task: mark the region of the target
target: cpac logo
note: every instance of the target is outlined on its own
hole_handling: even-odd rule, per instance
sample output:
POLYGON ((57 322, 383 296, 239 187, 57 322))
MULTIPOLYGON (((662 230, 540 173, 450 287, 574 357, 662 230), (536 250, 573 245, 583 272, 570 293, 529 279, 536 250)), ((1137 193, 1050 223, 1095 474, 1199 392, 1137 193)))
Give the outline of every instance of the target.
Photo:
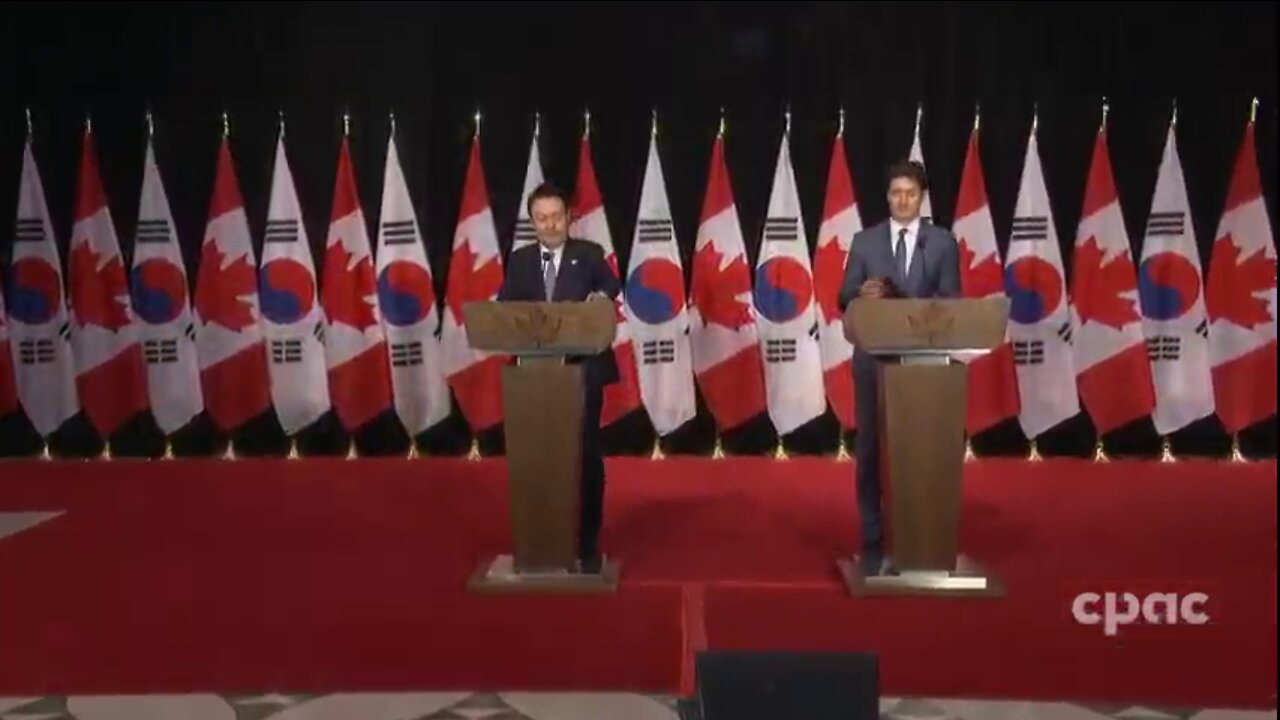
POLYGON ((1168 624, 1206 625, 1210 620, 1203 608, 1210 598, 1199 591, 1181 596, 1175 593, 1152 593, 1143 598, 1128 592, 1121 594, 1110 592, 1101 595, 1087 591, 1076 596, 1072 604, 1072 615, 1077 622, 1086 625, 1104 624, 1104 633, 1108 636, 1115 636, 1120 625, 1133 625, 1141 620, 1153 625, 1168 624), (1101 602, 1101 612, 1097 609, 1101 602))

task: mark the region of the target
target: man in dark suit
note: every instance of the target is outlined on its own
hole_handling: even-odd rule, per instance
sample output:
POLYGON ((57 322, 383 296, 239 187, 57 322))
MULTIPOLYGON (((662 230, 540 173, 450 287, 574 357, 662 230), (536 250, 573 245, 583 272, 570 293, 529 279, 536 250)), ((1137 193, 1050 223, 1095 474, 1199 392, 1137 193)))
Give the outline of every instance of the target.
MULTIPOLYGON (((958 297, 961 293, 958 245, 952 233, 921 218, 920 209, 928 184, 923 166, 915 162, 903 162, 893 166, 888 174, 889 219, 857 234, 852 239, 843 281, 838 297, 838 306, 842 314, 854 298, 902 297, 908 298, 958 297)), ((863 549, 862 572, 870 575, 889 571, 883 547, 883 531, 881 519, 881 487, 880 440, 878 436, 876 362, 873 356, 855 347, 853 365, 857 418, 857 432, 855 441, 856 477, 863 549)))
MULTIPOLYGON (((507 265, 504 283, 498 297, 499 301, 580 302, 596 296, 616 299, 620 292, 620 281, 607 263, 602 247, 592 242, 568 237, 569 213, 566 195, 552 185, 544 183, 527 198, 527 208, 538 241, 512 252, 507 265)), ((619 381, 619 373, 612 348, 598 354, 568 359, 584 364, 585 407, 582 431, 582 466, 578 552, 582 572, 595 574, 601 571, 602 561, 598 548, 598 538, 602 522, 605 478, 603 456, 599 440, 599 428, 604 386, 619 381)))

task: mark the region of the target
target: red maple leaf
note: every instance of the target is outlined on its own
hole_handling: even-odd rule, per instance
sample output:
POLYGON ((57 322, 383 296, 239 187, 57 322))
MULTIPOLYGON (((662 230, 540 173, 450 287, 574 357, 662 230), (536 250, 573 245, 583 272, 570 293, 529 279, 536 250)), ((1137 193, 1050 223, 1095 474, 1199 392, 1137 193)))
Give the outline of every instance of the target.
POLYGON ((241 296, 252 294, 255 290, 256 276, 253 269, 246 261, 247 256, 242 255, 226 267, 222 267, 224 256, 215 241, 211 240, 203 245, 198 275, 195 302, 197 311, 203 322, 218 324, 237 333, 254 323, 252 304, 241 300, 241 296))
POLYGON ((376 282, 370 256, 364 257, 352 267, 348 267, 353 254, 348 252, 340 240, 327 248, 324 264, 322 303, 330 322, 346 324, 361 331, 377 323, 372 304, 367 298, 376 293, 376 282))
POLYGON ((1277 287, 1277 259, 1266 257, 1261 248, 1242 263, 1238 261, 1242 251, 1230 234, 1215 241, 1206 288, 1206 309, 1211 320, 1224 319, 1238 326, 1250 329, 1273 320, 1266 299, 1258 297, 1254 294, 1277 287))
POLYGON ((70 262, 71 300, 77 319, 85 325, 95 325, 115 331, 128 325, 129 319, 124 301, 128 291, 122 264, 118 255, 101 268, 97 268, 101 257, 87 240, 77 244, 71 253, 70 262))
POLYGON ((692 300, 699 312, 704 324, 714 323, 735 330, 750 323, 749 306, 738 299, 738 295, 750 291, 750 274, 742 256, 738 256, 722 271, 720 266, 723 255, 715 249, 714 242, 708 242, 694 257, 692 300))
POLYGON ((455 251, 450 265, 446 290, 446 303, 457 325, 461 326, 464 322, 462 308, 466 303, 487 301, 502 288, 503 272, 496 255, 478 269, 475 265, 477 254, 473 253, 467 238, 455 251))
POLYGON ((1119 330, 1129 323, 1139 321, 1140 317, 1136 310, 1136 300, 1123 297, 1119 293, 1136 290, 1136 273, 1129 253, 1125 252, 1107 263, 1103 264, 1104 254, 1095 237, 1091 237, 1076 250, 1074 280, 1072 293, 1082 325, 1092 320, 1119 330))
POLYGON ((816 298, 825 323, 829 323, 841 319, 838 304, 838 294, 843 279, 845 262, 848 254, 833 237, 816 251, 814 266, 814 286, 816 298))
POLYGON ((1004 291, 1003 272, 995 253, 991 253, 978 264, 974 266, 975 253, 970 249, 967 239, 961 238, 959 242, 960 263, 961 271, 960 276, 963 295, 970 298, 984 298, 1004 291))

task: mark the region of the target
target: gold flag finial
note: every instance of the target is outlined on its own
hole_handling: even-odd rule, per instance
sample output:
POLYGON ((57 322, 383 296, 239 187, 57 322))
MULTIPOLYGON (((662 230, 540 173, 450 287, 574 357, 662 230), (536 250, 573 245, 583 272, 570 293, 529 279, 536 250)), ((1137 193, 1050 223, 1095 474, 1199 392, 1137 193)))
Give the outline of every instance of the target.
POLYGON ((975 102, 975 112, 973 126, 973 132, 975 133, 979 132, 980 128, 980 101, 975 102))
POLYGON ((974 462, 977 458, 976 453, 975 453, 970 439, 966 437, 965 448, 965 454, 964 458, 965 462, 974 462))
POLYGON ((290 438, 290 449, 287 458, 290 460, 299 460, 301 457, 298 448, 296 436, 290 438))
POLYGON ((1176 95, 1173 100, 1172 107, 1171 121, 1170 122, 1171 127, 1176 126, 1177 122, 1178 110, 1178 105, 1176 95))
POLYGON ((479 107, 477 107, 474 114, 475 129, 474 133, 474 137, 478 139, 480 137, 482 116, 479 107))
POLYGON ((277 110, 277 118, 279 135, 282 140, 285 133, 285 119, 283 110, 282 108, 277 110))
POLYGON ((470 450, 467 456, 467 460, 473 462, 477 462, 481 460, 482 456, 477 438, 473 438, 470 450))
POLYGON ((923 101, 917 103, 917 109, 915 121, 914 135, 919 136, 922 123, 923 107, 923 101))
POLYGON ((534 127, 533 136, 535 140, 539 138, 541 129, 541 116, 539 111, 535 111, 535 123, 534 127))
POLYGON ((1031 130, 1031 135, 1035 136, 1038 131, 1038 103, 1033 103, 1033 120, 1031 130))
POLYGON ((165 439, 165 448, 162 457, 163 460, 175 460, 175 454, 173 448, 171 439, 167 436, 165 439))
POLYGON ((1103 95, 1102 102, 1102 114, 1099 132, 1104 132, 1107 124, 1109 113, 1109 101, 1107 97, 1103 95))
POLYGON ((656 138, 658 131, 658 117, 656 107, 651 110, 651 137, 656 138))
POLYGON ((662 460, 666 457, 662 450, 660 437, 655 437, 654 443, 651 455, 651 460, 662 460))
POLYGON ((343 114, 343 131, 344 137, 349 137, 350 133, 350 113, 349 108, 345 108, 343 114))
POLYGON ((228 441, 226 449, 222 457, 223 460, 229 460, 233 461, 237 459, 234 447, 234 442, 233 438, 228 438, 228 441))
POLYGON ((27 131, 29 139, 33 134, 33 127, 32 114, 29 106, 25 108, 25 115, 27 131))
POLYGON ((345 458, 347 460, 355 460, 359 457, 354 436, 350 437, 348 453, 345 458))
POLYGON ((779 436, 773 457, 774 460, 788 460, 789 458, 785 450, 783 441, 779 436))
POLYGON ((151 109, 148 107, 145 112, 145 120, 147 128, 147 135, 148 139, 152 139, 154 136, 154 121, 151 109))
POLYGON ((722 138, 724 137, 726 125, 725 118, 725 108, 721 105, 720 112, 720 116, 717 137, 722 138))
POLYGON ((1104 444, 1102 440, 1098 439, 1095 445, 1095 450, 1093 460, 1096 463, 1107 463, 1111 461, 1105 450, 1104 444))
POLYGON ((839 110, 839 119, 837 131, 837 137, 839 138, 843 137, 845 126, 845 109, 842 105, 839 110))
POLYGON ((228 114, 225 109, 222 113, 222 122, 223 138, 225 139, 229 137, 229 118, 228 114))
POLYGON ((1255 95, 1252 100, 1251 104, 1250 117, 1250 124, 1256 123, 1256 118, 1259 101, 1255 95))
POLYGON ((1170 439, 1167 436, 1162 439, 1162 446, 1161 463, 1172 463, 1177 462, 1176 456, 1174 455, 1170 439))
POLYGON ((84 126, 86 134, 92 134, 92 121, 90 113, 86 113, 84 126))
POLYGON ((836 462, 848 462, 852 459, 848 451, 845 437, 843 432, 840 432, 839 443, 836 458, 836 462))
POLYGON ((591 114, 589 107, 585 107, 584 110, 584 121, 583 138, 590 138, 591 114))
POLYGON ((1243 454, 1238 433, 1232 435, 1232 444, 1230 457, 1230 461, 1234 463, 1247 463, 1248 461, 1247 457, 1243 454))
POLYGON ((421 456, 416 441, 412 438, 410 438, 408 454, 407 455, 407 459, 412 460, 420 459, 421 456))
POLYGON ((717 460, 723 459, 726 457, 720 436, 717 434, 712 455, 712 459, 717 460))
POLYGON ((49 445, 46 439, 43 444, 43 448, 40 458, 45 461, 52 461, 52 456, 49 445))
POLYGON ((1027 460, 1031 462, 1041 462, 1043 458, 1038 449, 1038 442, 1034 438, 1030 440, 1029 446, 1030 444, 1027 460))
POLYGON ((396 119, 394 109, 390 109, 389 112, 389 134, 393 139, 396 131, 396 119))
POLYGON ((785 123, 784 133, 789 137, 791 133, 792 119, 790 104, 788 103, 784 111, 785 123))

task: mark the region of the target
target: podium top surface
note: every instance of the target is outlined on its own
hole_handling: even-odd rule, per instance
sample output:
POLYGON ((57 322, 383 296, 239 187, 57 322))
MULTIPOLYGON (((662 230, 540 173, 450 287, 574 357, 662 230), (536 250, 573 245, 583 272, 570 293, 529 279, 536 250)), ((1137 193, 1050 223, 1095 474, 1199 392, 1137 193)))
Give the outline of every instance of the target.
POLYGON ((522 355, 579 355, 599 353, 611 347, 616 334, 617 312, 614 302, 606 298, 595 298, 580 302, 558 302, 496 301, 467 303, 462 307, 468 343, 475 350, 522 355))
POLYGON ((1010 302, 1007 297, 998 296, 982 299, 857 298, 846 309, 844 324, 846 338, 857 347, 872 354, 885 355, 981 355, 999 346, 1005 339, 1010 302))

